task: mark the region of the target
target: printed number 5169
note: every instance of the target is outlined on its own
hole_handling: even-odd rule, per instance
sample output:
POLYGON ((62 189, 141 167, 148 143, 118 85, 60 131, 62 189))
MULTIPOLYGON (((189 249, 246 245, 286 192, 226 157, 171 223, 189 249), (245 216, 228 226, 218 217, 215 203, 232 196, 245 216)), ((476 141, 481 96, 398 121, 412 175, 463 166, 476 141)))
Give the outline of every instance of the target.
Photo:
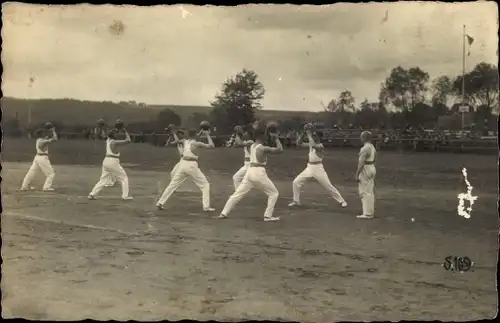
POLYGON ((450 256, 446 257, 444 262, 442 266, 443 266, 446 271, 450 271, 465 272, 470 271, 473 269, 474 263, 471 261, 469 257, 453 256, 450 256))

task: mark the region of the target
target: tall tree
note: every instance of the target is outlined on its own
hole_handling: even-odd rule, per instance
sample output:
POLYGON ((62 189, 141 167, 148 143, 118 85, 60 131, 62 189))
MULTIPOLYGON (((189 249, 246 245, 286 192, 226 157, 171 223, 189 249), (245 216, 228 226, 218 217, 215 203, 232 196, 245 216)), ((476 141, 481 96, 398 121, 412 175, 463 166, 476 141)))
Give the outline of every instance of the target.
POLYGON ((324 106, 325 111, 328 112, 337 112, 339 108, 338 105, 338 104, 336 99, 332 99, 328 104, 325 108, 324 106))
POLYGON ((212 120, 216 123, 218 128, 226 131, 231 129, 236 125, 240 125, 247 124, 253 121, 255 116, 255 112, 262 108, 260 101, 264 98, 265 90, 263 84, 258 80, 258 76, 254 71, 243 69, 242 71, 224 82, 220 91, 215 97, 215 99, 211 104, 213 108, 212 115, 212 120))
POLYGON ((351 92, 348 90, 346 90, 340 93, 338 100, 338 105, 341 112, 354 112, 355 108, 355 99, 351 92))
POLYGON ((325 115, 325 120, 329 127, 330 126, 338 126, 339 124, 340 116, 338 103, 336 99, 331 99, 333 100, 330 100, 327 106, 322 106, 324 107, 324 111, 327 112, 326 117, 325 115))
POLYGON ((380 94, 379 96, 384 104, 392 104, 397 109, 404 112, 405 114, 413 108, 416 103, 423 101, 427 88, 427 84, 429 80, 429 74, 418 67, 413 67, 407 70, 399 66, 391 70, 390 74, 382 84, 380 94))
MULTIPOLYGON (((481 106, 485 106, 492 111, 498 112, 499 98, 499 82, 498 67, 487 63, 483 62, 478 64, 477 64, 473 70, 465 75, 465 96, 466 100, 476 107, 481 106)), ((453 83, 453 88, 456 93, 461 96, 462 94, 462 76, 458 76, 453 83)))
POLYGON ((334 124, 337 122, 343 125, 347 123, 351 119, 350 117, 355 110, 355 98, 349 90, 344 90, 346 91, 341 92, 337 99, 333 99, 329 102, 328 106, 325 107, 325 111, 331 113, 329 117, 329 121, 334 124))
POLYGON ((371 103, 366 99, 360 103, 360 109, 356 110, 355 116, 356 124, 360 126, 364 129, 372 128, 379 125, 380 121, 379 122, 378 108, 376 103, 371 103))
POLYGON ((446 76, 441 76, 433 80, 432 89, 432 101, 433 105, 441 104, 447 106, 449 105, 451 99, 455 97, 456 94, 453 89, 453 82, 450 77, 446 76))

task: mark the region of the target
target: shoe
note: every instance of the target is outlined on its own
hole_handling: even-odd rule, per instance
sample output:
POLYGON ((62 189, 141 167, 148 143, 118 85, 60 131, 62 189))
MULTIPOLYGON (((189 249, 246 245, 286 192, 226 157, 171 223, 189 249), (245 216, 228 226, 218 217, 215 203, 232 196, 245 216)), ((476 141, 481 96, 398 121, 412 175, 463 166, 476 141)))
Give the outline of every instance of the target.
POLYGON ((24 191, 22 192, 26 191, 29 191, 29 189, 27 188, 21 188, 16 191, 24 191))
POLYGON ((90 194, 88 196, 89 201, 90 200, 96 200, 96 197, 90 194))
POLYGON ((266 222, 274 221, 278 221, 281 219, 278 217, 265 217, 264 220, 266 222))
POLYGON ((204 208, 204 212, 214 212, 215 210, 216 209, 210 207, 208 208, 204 208))
POLYGON ((129 200, 133 200, 133 197, 128 196, 126 197, 122 197, 122 200, 126 201, 129 200))
POLYGON ((162 204, 157 204, 156 206, 158 210, 162 211, 164 209, 162 204))
POLYGON ((287 205, 290 207, 302 206, 301 205, 299 202, 293 201, 287 205))
POLYGON ((216 219, 226 219, 229 217, 223 214, 220 214, 220 215, 213 217, 216 219))
POLYGON ((341 203, 341 207, 343 208, 347 207, 347 203, 345 201, 341 203))
POLYGON ((52 188, 44 188, 43 191, 53 191, 56 189, 52 188))
POLYGON ((372 215, 358 215, 357 218, 362 219, 372 219, 375 217, 372 215))

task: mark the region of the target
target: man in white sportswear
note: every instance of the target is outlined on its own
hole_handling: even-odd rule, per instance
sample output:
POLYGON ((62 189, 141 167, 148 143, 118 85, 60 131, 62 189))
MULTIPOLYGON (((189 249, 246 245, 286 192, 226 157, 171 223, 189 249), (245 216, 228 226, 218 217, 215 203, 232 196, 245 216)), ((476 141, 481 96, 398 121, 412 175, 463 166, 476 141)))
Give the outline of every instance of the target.
POLYGON ((253 187, 265 193, 268 197, 267 206, 264 215, 264 221, 277 221, 281 218, 273 216, 275 205, 279 196, 279 192, 268 176, 266 171, 267 157, 270 154, 277 154, 283 152, 283 147, 276 132, 270 134, 277 147, 264 146, 267 134, 263 127, 259 126, 255 131, 255 141, 250 147, 250 165, 241 183, 233 194, 229 198, 224 207, 221 213, 217 218, 220 219, 226 219, 231 211, 253 187))
MULTIPOLYGON (((175 165, 170 174, 170 180, 172 180, 175 174, 178 170, 179 169, 180 161, 182 160, 184 147, 183 142, 184 144, 184 138, 185 134, 184 130, 179 129, 178 131, 172 132, 172 136, 167 139, 166 146, 168 145, 175 144, 180 156, 180 158, 179 162, 175 165)), ((180 186, 184 183, 187 178, 187 176, 182 182, 180 186)), ((190 191, 192 190, 188 190, 186 191, 190 191)))
POLYGON ((90 200, 94 200, 107 183, 109 183, 109 177, 112 176, 121 184, 122 192, 122 200, 132 200, 133 198, 129 196, 129 186, 128 177, 120 162, 120 152, 118 151, 118 147, 128 144, 132 141, 127 131, 123 129, 126 138, 123 140, 118 140, 116 139, 118 131, 113 129, 108 132, 108 137, 106 141, 106 154, 102 164, 102 173, 99 181, 94 187, 88 197, 90 200))
POLYGON ((180 163, 182 159, 183 155, 184 145, 183 147, 184 139, 184 131, 182 130, 178 130, 174 132, 173 132, 171 137, 169 137, 165 145, 167 145, 166 146, 175 144, 180 156, 180 158, 179 162, 175 165, 170 174, 172 179, 179 168, 180 163))
POLYGON ((55 175, 54 171, 49 158, 48 149, 49 144, 59 139, 56 133, 55 128, 51 127, 53 128, 47 130, 39 129, 34 133, 37 138, 36 143, 36 155, 31 166, 24 179, 21 188, 21 190, 25 191, 29 189, 31 183, 39 170, 43 172, 46 177, 43 187, 43 191, 53 191, 52 185, 55 175), (46 136, 47 131, 50 132, 51 136, 46 136))
POLYGON ((233 182, 235 191, 241 183, 250 165, 250 148, 254 141, 250 140, 250 136, 248 132, 243 135, 243 130, 241 126, 237 126, 235 129, 235 135, 233 145, 233 147, 243 148, 244 152, 244 164, 233 176, 233 182))
POLYGON ((359 218, 366 219, 370 219, 374 217, 375 202, 374 189, 374 184, 376 173, 375 162, 376 150, 371 142, 372 138, 372 134, 368 131, 363 131, 360 138, 363 145, 361 149, 360 148, 358 167, 355 176, 355 178, 358 183, 358 191, 361 198, 363 213, 357 216, 359 218))
POLYGON ((206 212, 212 212, 216 210, 210 206, 210 185, 205 175, 203 174, 198 165, 198 157, 196 153, 198 149, 213 149, 215 146, 208 130, 201 132, 207 137, 208 145, 195 139, 197 132, 193 130, 190 130, 186 139, 181 139, 183 146, 182 159, 178 164, 178 168, 172 171, 173 177, 161 196, 156 205, 159 210, 163 210, 164 205, 171 196, 189 176, 200 189, 202 193, 202 198, 203 210, 206 212))
POLYGON ((300 204, 300 192, 301 188, 306 181, 310 179, 315 179, 329 194, 336 201, 344 208, 348 205, 338 190, 331 183, 322 163, 322 161, 324 154, 324 147, 315 133, 314 135, 311 129, 313 125, 307 124, 304 129, 309 143, 303 143, 303 136, 299 137, 297 141, 297 146, 303 148, 309 148, 308 162, 306 169, 295 178, 293 182, 293 200, 289 205, 290 207, 299 206, 300 204))

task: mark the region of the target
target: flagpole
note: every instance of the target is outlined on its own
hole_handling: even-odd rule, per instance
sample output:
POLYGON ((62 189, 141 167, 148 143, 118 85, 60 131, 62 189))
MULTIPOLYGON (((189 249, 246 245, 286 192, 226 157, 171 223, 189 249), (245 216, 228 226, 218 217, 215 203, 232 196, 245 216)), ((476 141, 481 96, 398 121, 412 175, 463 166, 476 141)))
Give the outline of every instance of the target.
MULTIPOLYGON (((463 51, 462 70, 462 104, 464 107, 465 103, 465 74, 466 56, 466 46, 465 42, 466 34, 466 27, 467 26, 463 25, 463 51)), ((464 128, 464 113, 462 109, 462 131, 464 128)))

